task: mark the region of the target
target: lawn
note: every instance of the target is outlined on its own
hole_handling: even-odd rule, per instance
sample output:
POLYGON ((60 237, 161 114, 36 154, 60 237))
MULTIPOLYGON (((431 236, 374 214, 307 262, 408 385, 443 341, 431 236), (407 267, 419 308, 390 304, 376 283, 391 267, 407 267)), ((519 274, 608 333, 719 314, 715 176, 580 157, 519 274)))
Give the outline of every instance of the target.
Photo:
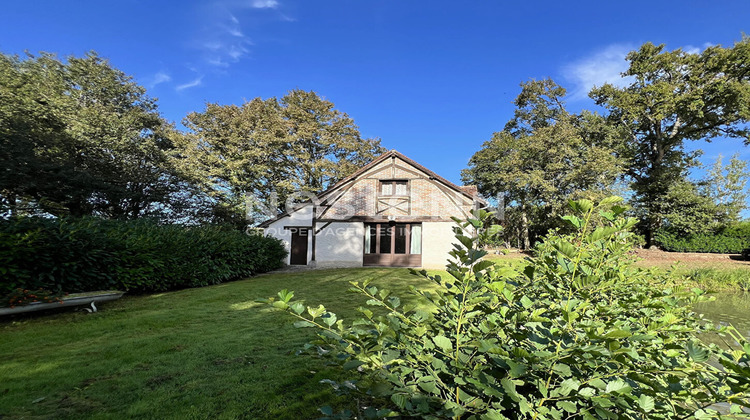
MULTIPOLYGON (((673 265, 672 277, 676 283, 692 287, 699 287, 711 291, 745 291, 750 290, 750 261, 741 260, 738 255, 695 253, 675 253, 656 250, 639 250, 633 252, 636 259, 636 266, 644 268, 654 268, 658 271, 670 270, 673 265)), ((486 258, 501 264, 508 264, 520 269, 526 263, 524 259, 527 255, 517 252, 513 252, 506 255, 500 254, 489 254, 486 258)))
POLYGON ((0 418, 51 418, 60 419, 153 418, 206 419, 210 418, 291 419, 316 418, 318 407, 335 401, 327 386, 318 382, 332 375, 319 362, 294 353, 314 334, 313 330, 293 328, 290 315, 270 310, 254 299, 271 296, 286 287, 311 304, 322 303, 341 316, 352 316, 365 299, 347 291, 350 282, 372 278, 374 284, 405 296, 409 286, 430 287, 430 283, 404 269, 340 269, 271 274, 216 286, 143 296, 129 296, 103 305, 99 313, 64 312, 0 320, 0 418))
MULTIPOLYGON (((270 309, 254 300, 275 295, 281 289, 289 289, 312 304, 323 304, 344 318, 351 317, 365 299, 347 291, 350 282, 372 278, 375 285, 388 288, 404 298, 410 285, 422 288, 434 286, 404 269, 362 269, 305 271, 271 274, 216 286, 143 296, 127 296, 120 300, 102 305, 101 312, 90 314, 68 311, 0 320, 0 418, 53 418, 57 419, 154 418, 202 419, 206 418, 297 419, 316 418, 320 405, 342 405, 319 380, 335 376, 318 361, 294 354, 314 334, 313 330, 293 328, 290 315, 270 309)), ((523 266, 523 259, 499 256, 493 258, 504 264, 523 266)))

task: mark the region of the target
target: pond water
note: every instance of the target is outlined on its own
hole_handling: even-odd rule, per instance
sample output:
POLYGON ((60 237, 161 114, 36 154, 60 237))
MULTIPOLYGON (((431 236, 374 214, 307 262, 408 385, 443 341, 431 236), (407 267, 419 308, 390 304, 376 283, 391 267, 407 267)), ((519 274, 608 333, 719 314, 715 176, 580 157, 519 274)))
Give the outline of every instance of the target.
POLYGON ((697 304, 694 308, 696 312, 704 314, 706 318, 714 322, 724 325, 731 324, 741 333, 750 339, 750 293, 717 293, 712 295, 717 298, 711 302, 704 302, 697 304))

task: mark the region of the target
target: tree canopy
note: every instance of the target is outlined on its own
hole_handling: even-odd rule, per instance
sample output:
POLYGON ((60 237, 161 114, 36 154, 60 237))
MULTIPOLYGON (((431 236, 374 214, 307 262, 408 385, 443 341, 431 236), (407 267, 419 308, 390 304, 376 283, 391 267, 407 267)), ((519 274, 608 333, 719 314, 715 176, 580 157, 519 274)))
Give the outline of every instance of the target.
POLYGON ((185 190, 168 164, 166 152, 173 147, 166 134, 172 129, 158 113, 156 101, 148 96, 144 88, 93 52, 83 57, 68 57, 65 62, 50 54, 23 58, 0 54, 0 163, 4 169, 0 175, 0 194, 6 211, 44 212, 56 215, 84 216, 94 214, 114 218, 134 218, 166 212, 174 214, 174 208, 169 209, 172 195, 185 190))
POLYGON ((311 91, 293 90, 281 98, 255 98, 241 105, 208 104, 203 112, 190 113, 183 122, 189 131, 176 139, 177 149, 174 162, 186 173, 198 181, 208 193, 218 201, 229 217, 243 217, 248 199, 256 198, 273 211, 279 210, 289 197, 300 192, 318 193, 351 173, 384 151, 379 140, 362 138, 357 126, 348 115, 334 108, 334 104, 311 91))
POLYGON ((750 39, 744 38, 731 47, 712 46, 697 55, 682 50, 666 51, 664 45, 645 44, 628 55, 629 69, 622 74, 631 81, 626 87, 619 87, 609 84, 593 89, 590 94, 597 104, 607 109, 609 123, 624 132, 620 153, 627 161, 627 174, 632 181, 631 187, 634 191, 633 204, 638 207, 642 216, 642 229, 646 235, 647 243, 651 243, 653 232, 661 226, 666 210, 666 200, 670 186, 686 177, 687 169, 696 164, 697 153, 685 151, 685 141, 729 137, 742 138, 750 144, 750 131, 746 124, 750 118, 750 39))
POLYGON ((587 112, 572 114, 566 110, 564 101, 565 89, 549 79, 522 83, 522 91, 514 102, 517 108, 513 119, 508 122, 503 130, 495 133, 469 161, 469 166, 462 174, 464 182, 475 183, 481 193, 490 196, 503 192, 505 202, 519 213, 520 233, 522 245, 527 250, 530 246, 529 223, 548 226, 552 215, 558 214, 562 203, 568 199, 584 194, 603 195, 622 172, 622 162, 616 157, 612 148, 613 136, 599 115, 587 112))

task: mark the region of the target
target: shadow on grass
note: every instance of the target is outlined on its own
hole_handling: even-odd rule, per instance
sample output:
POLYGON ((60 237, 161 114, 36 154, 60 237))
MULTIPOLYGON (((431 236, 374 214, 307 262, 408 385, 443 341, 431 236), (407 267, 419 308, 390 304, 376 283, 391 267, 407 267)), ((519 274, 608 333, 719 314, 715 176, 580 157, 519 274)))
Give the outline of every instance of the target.
POLYGON ((402 269, 338 269, 268 275, 218 286, 141 296, 129 296, 106 305, 102 311, 94 314, 64 313, 0 322, 0 417, 81 418, 316 418, 320 405, 342 405, 320 380, 336 375, 317 360, 295 355, 296 351, 314 336, 314 330, 294 328, 289 314, 267 310, 254 300, 273 296, 281 289, 293 290, 310 304, 323 304, 344 318, 351 318, 365 301, 361 295, 346 292, 350 282, 372 278, 375 286, 386 287, 404 298, 409 285, 431 287, 428 283, 402 269))

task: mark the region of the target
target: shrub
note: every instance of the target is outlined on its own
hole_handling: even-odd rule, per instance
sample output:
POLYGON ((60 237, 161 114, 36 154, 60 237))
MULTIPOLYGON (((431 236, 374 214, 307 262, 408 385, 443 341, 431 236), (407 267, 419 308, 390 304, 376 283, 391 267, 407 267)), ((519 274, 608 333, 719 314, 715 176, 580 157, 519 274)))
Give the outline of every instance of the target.
POLYGON ((279 241, 261 236, 250 236, 238 231, 215 226, 189 227, 174 225, 160 225, 152 220, 120 221, 91 218, 74 219, 15 218, 0 221, 0 296, 17 289, 44 289, 56 292, 82 292, 106 289, 117 289, 140 292, 161 291, 221 283, 278 268, 286 252, 279 241))
MULTIPOLYGON (((695 335, 712 328, 693 314, 689 305, 702 297, 701 290, 662 289, 651 272, 633 268, 627 256, 635 220, 620 217, 624 210, 614 196, 595 206, 588 199, 570 203, 577 214, 563 218, 577 230, 572 234, 549 233, 522 274, 482 259, 485 253, 477 248, 474 230, 482 226, 483 212, 459 225, 447 277, 422 274, 440 286, 435 293, 411 289, 428 307, 403 307, 401 299, 368 283, 352 283, 352 290, 367 297, 367 306, 359 309, 363 317, 347 325, 322 306, 306 306, 285 289, 268 303, 298 318, 297 327, 315 327, 321 332, 307 348, 340 364, 353 378, 340 384, 331 382, 339 391, 353 393, 368 404, 358 408, 357 418, 393 416, 428 418, 510 419, 617 418, 704 418, 714 415, 712 403, 723 402, 735 414, 748 402, 750 346, 733 330, 721 330, 746 346, 732 353, 701 342, 695 335), (590 223, 597 211, 605 220, 594 229, 590 223), (723 370, 708 361, 720 361, 723 370)), ((333 418, 330 406, 320 410, 333 418)), ((337 418, 354 414, 342 411, 337 418)))
POLYGON ((744 249, 750 247, 750 222, 743 222, 724 226, 713 232, 688 235, 681 235, 665 228, 658 231, 655 237, 657 244, 664 250, 676 252, 695 252, 718 253, 738 254, 742 253, 744 249))

